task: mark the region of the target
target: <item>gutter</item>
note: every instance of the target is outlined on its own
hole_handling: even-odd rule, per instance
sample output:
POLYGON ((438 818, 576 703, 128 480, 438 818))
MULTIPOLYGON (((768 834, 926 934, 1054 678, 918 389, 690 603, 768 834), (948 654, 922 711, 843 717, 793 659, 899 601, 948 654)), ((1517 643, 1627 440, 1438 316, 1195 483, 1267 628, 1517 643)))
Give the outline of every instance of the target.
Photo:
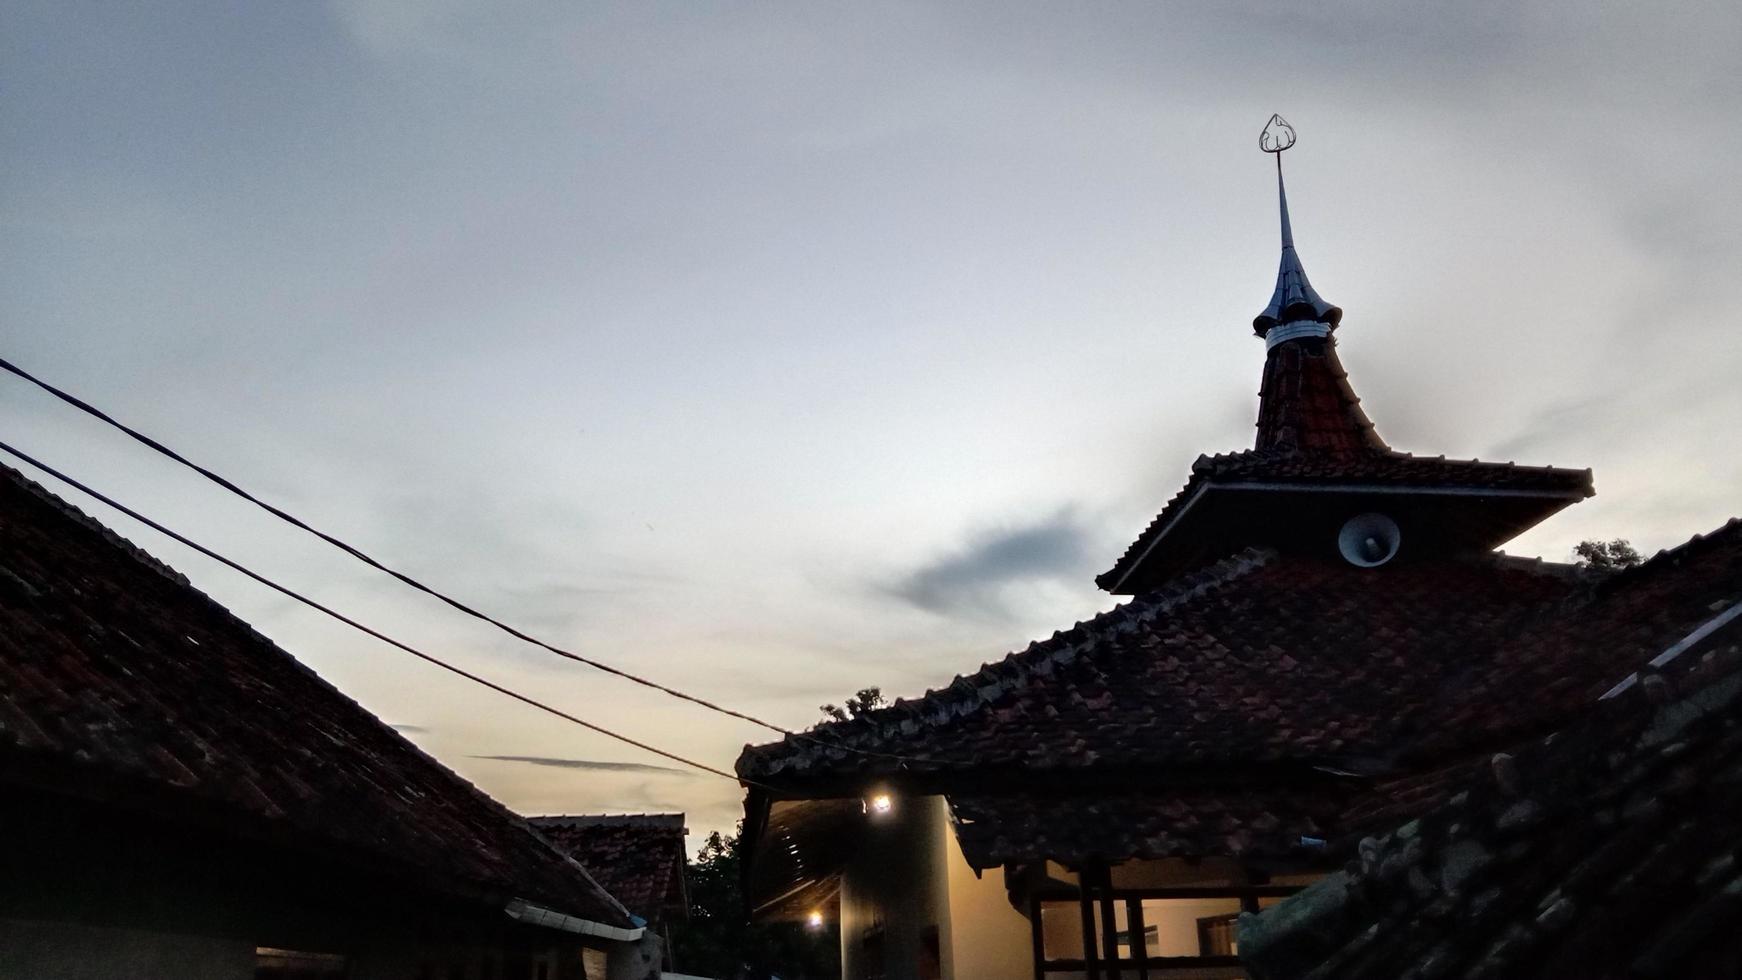
POLYGON ((629 928, 615 927, 565 914, 518 899, 512 899, 503 910, 508 917, 527 924, 619 942, 633 942, 642 938, 646 931, 645 921, 634 915, 630 915, 630 921, 639 924, 629 928))

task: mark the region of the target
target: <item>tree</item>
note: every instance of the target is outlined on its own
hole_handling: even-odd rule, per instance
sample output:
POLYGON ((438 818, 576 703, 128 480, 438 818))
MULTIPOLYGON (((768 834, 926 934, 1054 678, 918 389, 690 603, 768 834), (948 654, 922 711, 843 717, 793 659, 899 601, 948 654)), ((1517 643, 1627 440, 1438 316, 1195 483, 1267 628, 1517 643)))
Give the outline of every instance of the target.
POLYGON ((816 930, 797 923, 750 923, 742 889, 744 857, 741 851, 742 823, 731 836, 711 832, 694 860, 685 865, 690 904, 688 921, 674 927, 674 962, 682 972, 731 980, 758 980, 776 975, 784 980, 833 980, 840 975, 838 933, 832 923, 816 930))
POLYGON ((1582 541, 1573 549, 1579 565, 1597 570, 1616 571, 1641 564, 1643 559, 1626 539, 1615 539, 1607 542, 1596 540, 1582 541))
POLYGON ((844 708, 831 704, 825 704, 818 707, 824 716, 823 722, 835 721, 842 722, 859 716, 886 705, 886 701, 879 687, 872 686, 860 690, 857 694, 846 699, 844 708))

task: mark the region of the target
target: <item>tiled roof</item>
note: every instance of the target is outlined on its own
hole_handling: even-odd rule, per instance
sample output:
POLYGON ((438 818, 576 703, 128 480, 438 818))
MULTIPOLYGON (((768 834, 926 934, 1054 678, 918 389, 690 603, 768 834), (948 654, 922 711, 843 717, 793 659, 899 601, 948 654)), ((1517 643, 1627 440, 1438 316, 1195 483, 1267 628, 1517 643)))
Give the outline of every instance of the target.
POLYGON ((83 798, 126 811, 206 827, 209 831, 351 859, 415 887, 499 905, 515 897, 602 924, 627 928, 630 917, 580 866, 553 848, 518 817, 427 755, 160 563, 8 468, 0 468, 0 786, 83 798))
POLYGON ((1103 589, 1115 589, 1184 512, 1195 496, 1208 487, 1247 484, 1323 486, 1362 486, 1540 494, 1581 499, 1593 493, 1590 470, 1417 456, 1395 451, 1365 450, 1353 452, 1251 450, 1198 457, 1187 482, 1111 568, 1095 579, 1103 589))
POLYGON ((1468 771, 1446 805, 1363 844, 1347 869, 1240 926, 1240 952, 1258 978, 1373 978, 1742 976, 1742 829, 1742 632, 1739 619, 1645 681, 1606 701, 1589 702, 1579 717, 1551 736, 1533 740, 1468 771))
POLYGON ((595 879, 634 913, 650 922, 660 920, 668 909, 682 915, 684 909, 685 815, 679 814, 577 815, 531 817, 528 822, 548 839, 593 872, 595 879))
POLYGON ((1421 812, 1441 800, 1479 754, 1562 725, 1628 673, 1710 616, 1711 605, 1742 592, 1742 522, 1606 580, 1563 566, 1497 556, 1358 569, 1342 563, 1252 550, 1037 644, 923 697, 744 753, 739 771, 804 794, 886 779, 945 793, 964 821, 958 836, 976 867, 1047 855, 1268 854, 1318 830, 1332 836, 1421 812), (832 740, 898 758, 851 754, 817 745, 832 740), (1243 838, 1231 833, 1235 826, 1261 829, 1243 838))
POLYGON ((1412 750, 1416 758, 1436 758, 1465 748, 1487 749, 1508 740, 1542 733, 1577 716, 1594 699, 1709 619, 1714 610, 1742 598, 1742 519, 1734 519, 1719 528, 1595 584, 1581 601, 1530 622, 1497 651, 1491 668, 1464 676, 1424 717, 1423 736, 1412 750))
POLYGON ((1478 666, 1485 653, 1581 586, 1563 567, 1483 558, 1394 564, 1381 569, 1361 569, 1337 560, 1251 549, 989 665, 940 689, 847 722, 825 724, 803 738, 747 749, 738 762, 741 775, 802 785, 806 779, 847 773, 1078 769, 1180 767, 1300 761, 1366 768, 1389 759, 1412 726, 1412 712, 1439 698, 1443 687, 1478 666), (837 740, 864 751, 901 755, 905 761, 848 753, 819 744, 837 740))
POLYGON ((1283 343, 1269 350, 1264 370, 1255 448, 1261 451, 1335 453, 1384 450, 1388 448, 1362 409, 1336 353, 1334 338, 1303 338, 1283 343))

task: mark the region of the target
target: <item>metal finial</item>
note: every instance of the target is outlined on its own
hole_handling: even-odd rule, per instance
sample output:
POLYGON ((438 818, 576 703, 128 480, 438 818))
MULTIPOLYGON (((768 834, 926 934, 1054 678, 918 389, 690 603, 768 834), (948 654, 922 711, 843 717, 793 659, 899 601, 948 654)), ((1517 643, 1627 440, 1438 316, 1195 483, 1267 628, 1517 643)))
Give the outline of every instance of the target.
POLYGON ((1273 114, 1260 134, 1259 143, 1262 150, 1267 153, 1279 154, 1293 146, 1296 141, 1296 133, 1293 127, 1278 114, 1273 114))
POLYGON ((1260 150, 1276 155, 1282 253, 1275 292, 1269 305, 1254 321, 1254 330, 1271 345, 1299 336, 1327 336, 1340 320, 1341 310, 1321 298, 1311 286, 1295 251, 1287 199, 1281 171, 1281 153, 1294 145, 1297 137, 1294 128, 1278 114, 1273 114, 1259 136, 1260 150), (1272 334, 1272 328, 1286 325, 1289 329, 1272 334))

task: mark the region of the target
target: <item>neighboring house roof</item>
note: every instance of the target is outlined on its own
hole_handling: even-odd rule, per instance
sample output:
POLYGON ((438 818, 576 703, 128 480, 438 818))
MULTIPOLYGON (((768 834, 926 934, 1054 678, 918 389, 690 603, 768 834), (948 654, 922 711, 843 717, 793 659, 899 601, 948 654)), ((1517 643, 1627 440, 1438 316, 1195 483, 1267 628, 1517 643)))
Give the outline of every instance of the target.
POLYGON ((606 927, 635 928, 629 914, 575 862, 557 851, 514 814, 423 752, 167 567, 12 470, 0 466, 0 785, 76 797, 132 813, 206 827, 210 831, 343 857, 425 889, 503 907, 515 898, 606 927))
POLYGON ((680 919, 688 912, 684 880, 686 827, 683 813, 661 814, 539 816, 529 818, 529 823, 549 840, 592 871, 599 882, 635 914, 650 921, 661 920, 668 911, 680 919))
POLYGON ((1578 719, 1466 770, 1445 805, 1380 837, 1365 839, 1350 867, 1240 926, 1240 954, 1256 976, 1269 978, 1554 977, 1742 976, 1742 866, 1742 832, 1735 816, 1742 811, 1742 615, 1742 578, 1732 578, 1730 600, 1709 605, 1706 636, 1691 634, 1680 653, 1610 699, 1588 702, 1578 719))

